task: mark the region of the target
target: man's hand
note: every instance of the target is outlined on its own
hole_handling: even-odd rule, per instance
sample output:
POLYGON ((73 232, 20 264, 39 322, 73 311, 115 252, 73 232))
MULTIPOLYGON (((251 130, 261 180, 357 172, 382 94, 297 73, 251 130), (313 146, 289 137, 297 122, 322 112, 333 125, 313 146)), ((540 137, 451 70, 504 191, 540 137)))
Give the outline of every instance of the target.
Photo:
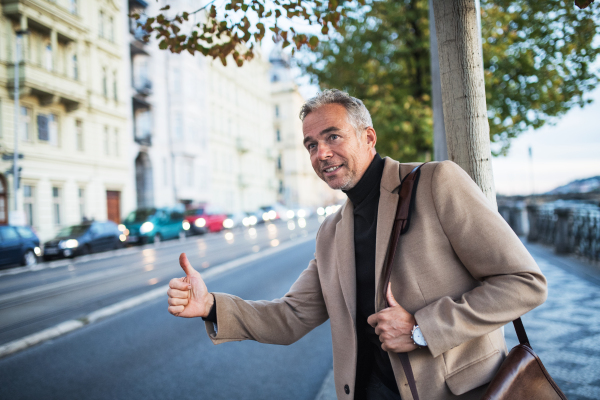
POLYGON ((207 288, 199 273, 192 267, 184 252, 179 257, 179 263, 186 275, 184 278, 175 278, 170 281, 169 285, 170 289, 167 291, 169 304, 168 311, 172 314, 176 316, 188 318, 197 317, 206 317, 209 313, 214 302, 214 296, 207 291, 207 288))
POLYGON ((384 351, 391 351, 396 353, 405 352, 410 352, 418 347, 411 338, 411 331, 416 322, 415 318, 397 303, 392 293, 390 283, 387 290, 386 297, 390 307, 368 317, 367 321, 371 326, 375 328, 375 332, 379 337, 384 351))

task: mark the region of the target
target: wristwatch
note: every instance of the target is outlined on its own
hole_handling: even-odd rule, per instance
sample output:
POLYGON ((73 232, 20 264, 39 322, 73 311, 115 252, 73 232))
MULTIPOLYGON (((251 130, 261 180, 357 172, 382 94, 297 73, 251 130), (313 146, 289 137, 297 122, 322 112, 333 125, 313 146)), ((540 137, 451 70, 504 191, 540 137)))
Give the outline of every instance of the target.
POLYGON ((411 333, 411 339, 413 340, 414 344, 420 347, 426 347, 427 343, 423 335, 419 326, 417 325, 416 325, 412 328, 411 333))

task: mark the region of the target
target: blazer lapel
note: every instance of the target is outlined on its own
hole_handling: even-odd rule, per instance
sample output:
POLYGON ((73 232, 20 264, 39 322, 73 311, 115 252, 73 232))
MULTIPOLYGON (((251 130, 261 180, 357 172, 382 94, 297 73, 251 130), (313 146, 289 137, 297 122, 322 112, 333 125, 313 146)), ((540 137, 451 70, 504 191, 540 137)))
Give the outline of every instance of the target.
POLYGON ((386 157, 385 164, 380 187, 380 198, 378 208, 376 240, 375 278, 376 284, 375 301, 376 313, 385 307, 384 298, 386 288, 381 288, 382 283, 384 263, 387 253, 396 211, 399 196, 396 190, 400 184, 399 171, 399 163, 386 157))
POLYGON ((355 261, 354 238, 354 229, 353 206, 351 202, 347 200, 342 211, 342 217, 336 225, 335 244, 337 255, 338 272, 345 303, 355 324, 356 315, 356 278, 355 261))

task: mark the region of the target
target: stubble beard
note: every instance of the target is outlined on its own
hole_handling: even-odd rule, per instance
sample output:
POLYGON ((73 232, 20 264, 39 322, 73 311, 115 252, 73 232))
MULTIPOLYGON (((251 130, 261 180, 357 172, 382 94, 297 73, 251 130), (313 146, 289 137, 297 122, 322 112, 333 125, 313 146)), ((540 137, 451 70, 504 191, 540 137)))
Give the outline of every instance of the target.
POLYGON ((353 171, 350 171, 342 181, 341 183, 332 185, 332 183, 325 180, 329 187, 335 190, 346 190, 350 189, 355 185, 351 185, 355 174, 353 171))

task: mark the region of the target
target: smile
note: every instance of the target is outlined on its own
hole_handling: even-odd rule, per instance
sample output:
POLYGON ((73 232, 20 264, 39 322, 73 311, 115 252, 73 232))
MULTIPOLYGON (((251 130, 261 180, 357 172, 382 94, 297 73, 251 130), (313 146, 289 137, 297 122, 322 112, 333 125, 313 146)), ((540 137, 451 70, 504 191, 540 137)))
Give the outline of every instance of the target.
POLYGON ((339 166, 335 166, 325 169, 324 171, 328 173, 334 172, 335 171, 340 168, 341 168, 342 165, 337 165, 339 166))

